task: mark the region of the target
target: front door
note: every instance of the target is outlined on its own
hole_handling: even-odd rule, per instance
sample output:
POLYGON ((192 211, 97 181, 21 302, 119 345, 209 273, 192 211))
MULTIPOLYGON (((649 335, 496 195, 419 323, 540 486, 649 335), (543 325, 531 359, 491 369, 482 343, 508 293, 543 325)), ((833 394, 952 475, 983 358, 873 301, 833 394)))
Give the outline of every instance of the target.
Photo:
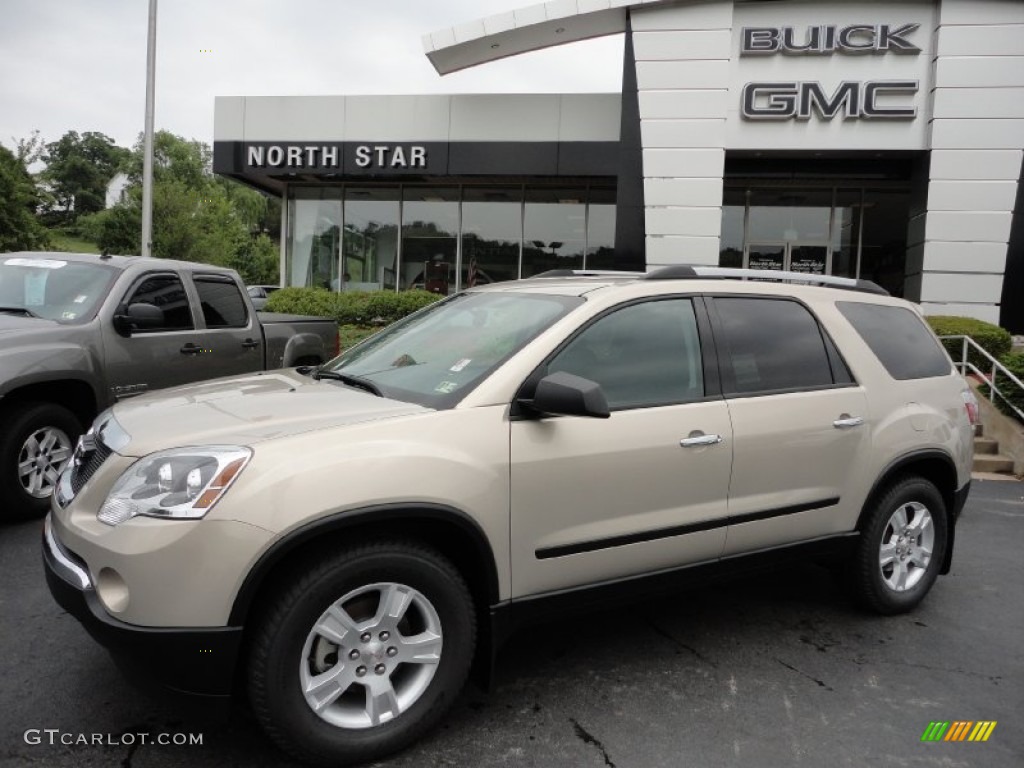
POLYGON ((610 418, 554 417, 511 422, 511 564, 514 598, 718 558, 724 545, 726 502, 732 457, 732 431, 727 407, 721 398, 706 399, 701 352, 694 302, 688 298, 672 297, 627 305, 600 317, 584 329, 549 361, 543 373, 565 371, 600 383, 612 412, 610 418))
POLYGON ((828 274, 830 266, 830 246, 826 243, 800 242, 750 243, 746 249, 744 267, 749 269, 764 270, 781 270, 812 274, 828 274))

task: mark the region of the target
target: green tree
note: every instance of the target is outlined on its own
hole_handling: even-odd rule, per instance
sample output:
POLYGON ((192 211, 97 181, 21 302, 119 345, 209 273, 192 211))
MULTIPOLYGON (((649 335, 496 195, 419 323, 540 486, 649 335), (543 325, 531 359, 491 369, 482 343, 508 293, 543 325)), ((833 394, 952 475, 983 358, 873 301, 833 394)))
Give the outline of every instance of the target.
POLYGON ((45 230, 36 219, 35 212, 39 202, 39 195, 34 182, 22 161, 13 153, 0 145, 0 251, 37 250, 44 248, 49 244, 49 238, 45 230))
POLYGON ((58 141, 46 144, 46 151, 41 156, 47 167, 40 173, 40 178, 48 187, 53 199, 47 218, 53 223, 70 224, 80 215, 104 210, 107 185, 128 157, 128 150, 115 145, 113 139, 99 132, 86 132, 81 135, 74 131, 68 131, 58 141))

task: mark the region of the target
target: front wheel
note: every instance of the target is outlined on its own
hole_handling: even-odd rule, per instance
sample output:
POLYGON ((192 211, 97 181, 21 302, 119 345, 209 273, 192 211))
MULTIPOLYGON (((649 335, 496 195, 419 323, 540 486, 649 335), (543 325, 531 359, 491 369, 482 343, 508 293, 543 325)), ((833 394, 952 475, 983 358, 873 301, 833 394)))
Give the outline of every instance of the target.
POLYGON ((46 513, 59 474, 71 459, 75 443, 82 430, 79 421, 70 410, 52 403, 14 403, 0 412, 0 475, 0 520, 15 520, 41 516, 46 513))
POLYGON ((948 523, 946 505, 940 492, 930 481, 913 475, 898 481, 887 488, 878 499, 862 532, 860 544, 852 568, 851 580, 855 596, 864 606, 881 614, 888 615, 909 611, 922 601, 936 580, 946 552, 948 523))
POLYGON ((266 730, 283 749, 303 761, 325 765, 372 760, 401 749, 420 737, 441 718, 465 683, 473 655, 476 628, 473 601, 459 572, 440 554, 415 544, 376 543, 337 552, 316 561, 277 593, 256 631, 250 656, 250 695, 255 713, 266 730))

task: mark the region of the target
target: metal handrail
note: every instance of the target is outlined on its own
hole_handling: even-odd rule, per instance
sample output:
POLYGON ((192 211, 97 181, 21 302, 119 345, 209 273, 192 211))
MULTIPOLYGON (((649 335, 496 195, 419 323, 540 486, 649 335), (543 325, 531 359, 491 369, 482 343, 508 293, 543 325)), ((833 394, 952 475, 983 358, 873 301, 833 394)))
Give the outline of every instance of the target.
POLYGON ((1015 413, 1020 420, 1024 422, 1024 412, 1017 408, 996 385, 996 376, 997 372, 1003 375, 1024 394, 1024 383, 1012 373, 994 357, 969 336, 965 335, 950 335, 938 337, 943 340, 962 340, 962 359, 953 363, 964 376, 968 370, 983 379, 988 387, 988 399, 994 403, 996 395, 1011 410, 1015 413), (969 353, 971 349, 979 353, 991 363, 991 373, 985 373, 969 361, 969 353))

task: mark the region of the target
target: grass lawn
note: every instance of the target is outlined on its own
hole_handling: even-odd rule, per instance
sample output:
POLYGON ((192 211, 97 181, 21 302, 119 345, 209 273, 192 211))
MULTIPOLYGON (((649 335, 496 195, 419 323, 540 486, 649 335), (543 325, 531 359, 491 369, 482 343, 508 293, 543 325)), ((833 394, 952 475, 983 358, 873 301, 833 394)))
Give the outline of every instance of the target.
POLYGON ((77 253, 91 253, 98 254, 101 252, 97 245, 89 241, 68 234, 58 230, 50 230, 49 235, 51 239, 51 246, 53 250, 57 251, 77 253))
POLYGON ((353 325, 343 325, 339 327, 339 347, 341 352, 353 346, 364 339, 380 330, 380 327, 367 328, 353 325))

